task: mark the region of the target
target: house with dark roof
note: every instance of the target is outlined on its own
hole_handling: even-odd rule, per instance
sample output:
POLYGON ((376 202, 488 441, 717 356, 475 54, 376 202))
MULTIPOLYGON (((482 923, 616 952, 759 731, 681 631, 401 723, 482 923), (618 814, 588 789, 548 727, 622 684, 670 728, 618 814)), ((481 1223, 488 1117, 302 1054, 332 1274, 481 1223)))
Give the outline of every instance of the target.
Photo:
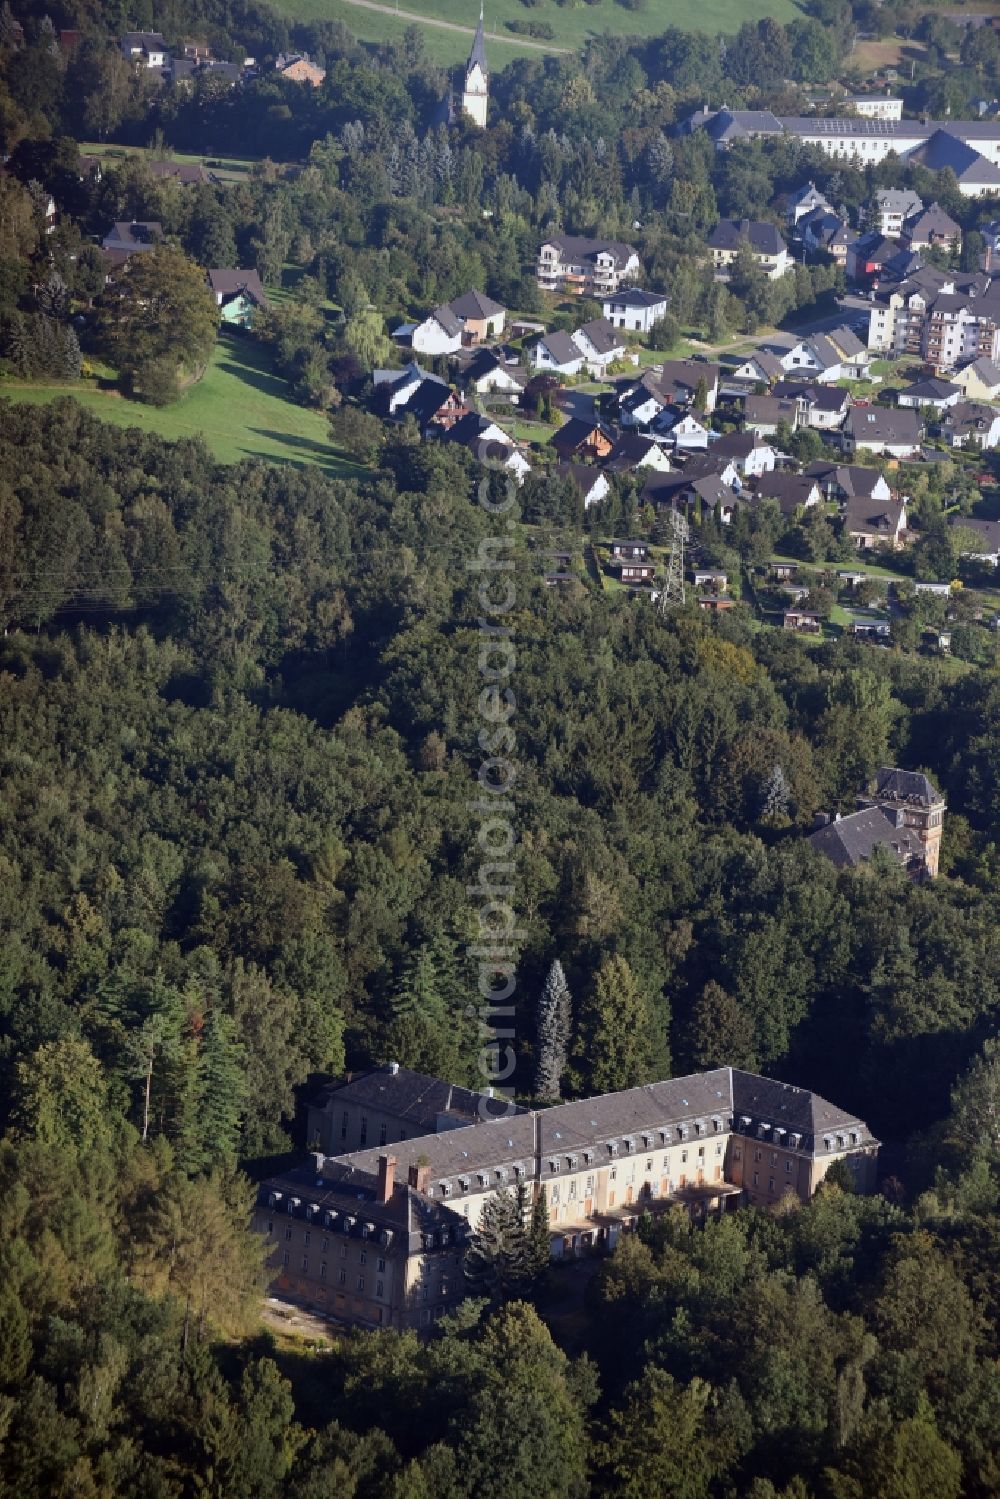
POLYGON ((492 338, 498 338, 503 335, 506 315, 506 309, 499 303, 477 290, 472 290, 448 303, 451 312, 461 325, 464 343, 474 345, 492 338))
POLYGON ((921 878, 926 870, 920 838, 911 830, 902 825, 878 806, 873 806, 843 817, 839 816, 810 835, 807 841, 814 850, 828 859, 839 869, 853 868, 869 861, 878 848, 894 857, 912 878, 921 878))
POLYGON ((856 498, 886 502, 892 498, 891 488, 881 472, 874 468, 839 464, 825 460, 818 460, 807 466, 804 473, 817 480, 825 497, 839 501, 856 498))
POLYGON ((921 846, 923 873, 933 879, 938 874, 940 845, 946 808, 945 798, 925 774, 896 767, 883 766, 877 770, 872 782, 858 798, 859 808, 879 808, 897 827, 915 835, 921 846))
POLYGON ((423 436, 436 435, 452 426, 465 414, 467 409, 455 391, 435 377, 425 377, 415 387, 404 402, 396 408, 394 415, 400 421, 412 416, 423 436))
POLYGON ((743 403, 743 425, 745 430, 755 432, 760 436, 770 436, 775 434, 782 423, 794 429, 799 423, 799 408, 796 400, 767 395, 762 396, 747 395, 743 403))
POLYGON ((527 376, 523 370, 504 359, 501 354, 491 349, 478 347, 467 361, 458 366, 456 380, 463 391, 473 391, 478 395, 497 394, 506 397, 513 406, 518 404, 527 382, 527 376))
POLYGON ((843 436, 843 445, 848 454, 862 451, 900 458, 911 457, 919 450, 922 428, 918 412, 913 409, 889 409, 854 405, 849 412, 843 436))
POLYGON ((772 395, 774 399, 794 401, 796 409, 795 426, 812 428, 823 431, 837 431, 843 427, 851 407, 852 399, 849 391, 843 387, 819 382, 805 383, 786 379, 777 383, 773 388, 772 395))
POLYGON ((642 290, 638 288, 626 288, 604 298, 602 305, 603 316, 618 330, 646 334, 650 333, 655 325, 665 317, 668 309, 668 299, 665 293, 642 290))
POLYGON ((754 431, 732 431, 719 437, 710 444, 710 452, 714 458, 727 458, 744 478, 759 477, 774 470, 776 461, 776 450, 754 431))
POLYGON ((927 378, 918 381, 898 391, 897 402, 900 407, 911 407, 917 409, 927 406, 941 412, 956 404, 962 397, 961 387, 947 380, 936 378, 927 378))
POLYGON ((923 209, 923 203, 919 195, 909 189, 886 189, 875 192, 875 207, 878 220, 878 230, 883 236, 898 238, 902 234, 904 223, 923 209))
POLYGON ((552 236, 540 245, 536 269, 538 284, 544 290, 570 292, 601 297, 618 293, 624 283, 637 281, 641 274, 641 263, 635 248, 623 242, 560 234, 552 236))
POLYGON ((683 133, 692 133, 696 130, 703 130, 714 143, 718 151, 728 150, 734 145, 784 133, 781 121, 768 110, 732 110, 724 106, 718 110, 702 109, 688 118, 682 126, 683 133))
POLYGON ((765 473, 754 482, 753 495, 756 502, 776 501, 785 519, 794 519, 804 511, 819 504, 821 500, 821 493, 817 481, 807 475, 777 470, 765 473))
POLYGON ((573 417, 553 433, 549 440, 549 444, 563 461, 583 458, 603 459, 612 451, 614 439, 602 423, 587 418, 573 417))
POLYGON ((903 547, 907 538, 907 516, 905 499, 884 502, 864 497, 847 498, 843 514, 843 532, 859 550, 869 550, 879 547, 886 547, 895 551, 903 547))
POLYGON ((790 228, 795 228, 802 220, 806 219, 818 211, 832 211, 832 206, 811 180, 810 181, 787 197, 786 218, 790 228))
POLYGON ((252 326, 255 314, 267 305, 266 293, 256 270, 250 269, 218 268, 207 271, 207 279, 220 311, 220 318, 223 323, 241 327, 252 326))
POLYGON ((597 379, 603 377, 610 365, 623 357, 626 351, 626 346, 621 336, 607 319, 603 317, 584 324, 573 333, 572 340, 583 356, 586 370, 597 379))
POLYGON ((533 367, 537 370, 550 371, 565 377, 570 377, 579 373, 585 362, 584 352, 569 333, 561 330, 556 330, 542 336, 534 346, 531 356, 533 367))
POLYGON ((556 463, 554 471, 560 479, 571 482, 582 498, 585 510, 601 502, 610 492, 611 486, 605 471, 590 464, 569 461, 556 463))
POLYGON ((462 346, 462 323, 447 303, 437 306, 422 322, 413 327, 410 337, 410 343, 414 352, 432 356, 456 353, 462 346))
POLYGON ((908 217, 903 227, 901 236, 903 244, 910 250, 919 251, 935 246, 941 246, 950 251, 957 251, 961 245, 962 234, 960 225, 934 201, 926 209, 920 208, 908 217))
POLYGON ((957 401, 944 413, 941 424, 941 434, 952 448, 976 448, 982 451, 995 449, 1000 443, 1000 410, 983 402, 957 401))
POLYGON ((634 430, 625 430, 616 441, 603 465, 606 471, 612 473, 634 472, 643 469, 651 469, 661 472, 668 472, 671 468, 670 458, 662 443, 645 433, 634 430))
POLYGON ((995 567, 1000 566, 1000 521, 985 520, 972 517, 954 517, 950 523, 955 533, 960 556, 990 563, 995 567), (978 545, 970 545, 972 537, 977 539, 978 545))
POLYGON ((716 225, 707 242, 713 265, 717 272, 723 271, 733 264, 741 247, 748 247, 756 263, 769 279, 778 279, 792 267, 786 243, 775 225, 760 221, 723 219, 716 225))
POLYGON ((133 255, 149 251, 164 239, 163 225, 156 221, 118 221, 101 242, 105 260, 112 267, 123 264, 133 255))
POLYGON ((981 357, 971 361, 955 371, 952 377, 955 383, 960 386, 966 400, 991 401, 1000 397, 1000 366, 988 358, 981 357))

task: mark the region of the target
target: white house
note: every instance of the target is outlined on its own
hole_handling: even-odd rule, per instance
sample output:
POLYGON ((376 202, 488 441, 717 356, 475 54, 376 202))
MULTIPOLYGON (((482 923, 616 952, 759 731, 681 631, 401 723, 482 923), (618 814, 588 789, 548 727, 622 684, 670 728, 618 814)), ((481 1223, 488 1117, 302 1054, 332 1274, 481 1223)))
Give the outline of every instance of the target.
POLYGON ((890 121, 901 121, 903 102, 901 97, 873 95, 850 96, 845 102, 854 110, 855 114, 863 118, 890 121))
POLYGON ((136 31, 129 31, 124 34, 121 41, 121 53, 126 59, 134 61, 149 69, 162 69, 166 64, 168 53, 164 37, 160 33, 136 31))
POLYGON ((610 365, 623 357, 626 351, 625 343, 607 319, 602 317, 583 325, 572 334, 572 341, 583 355, 587 371, 596 378, 603 376, 610 365))
POLYGON ((912 456, 920 448, 921 426, 918 411, 911 409, 890 409, 854 406, 848 414, 843 444, 848 452, 863 451, 900 458, 912 456))
POLYGON ((411 338, 411 346, 415 352, 431 355, 441 355, 455 353, 462 347, 462 323, 447 305, 440 305, 424 321, 414 327, 411 338))
POLYGON ((708 449, 710 426, 707 418, 700 417, 690 410, 682 410, 676 407, 667 407, 661 413, 654 423, 658 429, 667 432, 678 448, 687 449, 708 449))
POLYGON ((637 289, 627 289, 604 298, 602 306, 603 315, 615 328, 638 333, 648 334, 656 324, 666 316, 668 304, 667 294, 637 289))
POLYGON ((532 363, 535 369, 553 372, 568 377, 575 375, 583 368, 585 356, 582 350, 569 334, 560 330, 544 334, 532 349, 532 363))
POLYGON ((1000 411, 986 403, 962 401, 953 405, 946 411, 941 426, 942 434, 952 448, 974 447, 983 450, 993 450, 1000 444, 1000 411))
POLYGON ((954 406, 961 400, 962 390, 957 384, 938 378, 929 378, 918 381, 899 391, 897 399, 900 407, 919 409, 923 407, 930 407, 938 411, 943 411, 954 406))
POLYGON ((763 440, 753 431, 735 431, 723 435, 711 444, 711 453, 713 457, 726 459, 733 464, 743 478, 757 477, 774 470, 777 457, 775 448, 763 440))

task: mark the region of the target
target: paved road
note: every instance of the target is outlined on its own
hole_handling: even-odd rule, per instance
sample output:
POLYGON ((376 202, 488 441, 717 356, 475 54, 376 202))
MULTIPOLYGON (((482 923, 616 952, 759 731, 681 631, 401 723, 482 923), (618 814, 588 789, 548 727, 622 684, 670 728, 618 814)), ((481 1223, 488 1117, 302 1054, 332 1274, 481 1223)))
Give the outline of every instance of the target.
MULTIPOLYGON (((420 25, 431 26, 472 36, 475 34, 475 28, 398 9, 393 5, 378 3, 374 0, 343 0, 343 3, 357 6, 367 10, 394 16, 420 25)), ((530 40, 517 36, 486 32, 487 41, 512 44, 549 54, 568 54, 571 49, 564 48, 549 44, 530 40)))

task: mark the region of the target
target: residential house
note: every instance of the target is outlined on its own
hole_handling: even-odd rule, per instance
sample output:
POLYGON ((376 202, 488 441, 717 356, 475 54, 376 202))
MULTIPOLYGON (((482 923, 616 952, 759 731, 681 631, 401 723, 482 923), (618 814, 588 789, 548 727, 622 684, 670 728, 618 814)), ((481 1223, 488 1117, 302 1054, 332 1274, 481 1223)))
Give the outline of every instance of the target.
POLYGON ((610 365, 623 357, 626 351, 626 346, 620 335, 605 317, 585 323, 573 333, 572 340, 583 356, 586 369, 595 378, 602 378, 610 365))
POLYGON ((820 504, 822 496, 819 485, 816 480, 804 474, 797 474, 777 470, 764 474, 755 481, 753 492, 756 501, 760 503, 771 500, 776 501, 784 517, 794 519, 805 510, 820 504))
POLYGON ((735 600, 723 594, 712 593, 698 596, 696 601, 699 609, 708 613, 725 613, 735 607, 735 600))
POLYGON ((799 234, 804 248, 812 254, 822 253, 830 256, 836 265, 846 270, 849 251, 858 238, 857 232, 840 216, 829 210, 818 210, 799 224, 799 234))
POLYGON ((147 69, 163 69, 168 62, 169 54, 164 37, 158 32, 130 31, 124 34, 121 40, 121 50, 124 57, 147 69))
POLYGON ((664 393, 668 404, 695 404, 710 416, 716 407, 721 370, 719 365, 694 359, 678 359, 664 362, 654 373, 660 390, 664 393))
POLYGON ((617 329, 649 335, 655 325, 666 316, 668 305, 667 294, 632 288, 627 288, 604 298, 602 306, 603 316, 617 329))
POLYGON ((650 560, 630 560, 618 557, 610 559, 606 570, 624 584, 635 585, 651 584, 655 579, 656 565, 650 560))
POLYGON ((275 71, 283 79, 297 83, 310 85, 315 88, 321 87, 327 72, 313 62, 306 54, 292 54, 290 55, 279 55, 275 63, 275 71))
POLYGON ((467 412, 440 433, 442 440, 462 445, 484 466, 502 469, 512 474, 519 485, 531 470, 529 462, 510 436, 493 421, 477 412, 467 412))
POLYGON ((798 570, 798 564, 793 562, 773 562, 770 569, 771 574, 775 581, 788 583, 795 580, 798 570))
POLYGON ((877 191, 875 195, 876 225, 880 235, 895 239, 902 235, 904 222, 923 211, 923 203, 918 194, 908 189, 885 189, 877 191))
POLYGON ((569 334, 560 329, 543 335, 535 345, 532 351, 532 364, 535 369, 552 371, 564 377, 577 375, 584 366, 585 358, 583 351, 569 334))
POLYGON ((611 486, 606 474, 603 470, 590 464, 573 462, 559 462, 555 467, 555 471, 559 478, 571 482, 579 492, 583 500, 584 508, 588 509, 604 500, 610 492, 611 486))
POLYGON ((632 429, 625 431, 616 441, 603 466, 607 472, 616 473, 634 472, 643 469, 652 469, 659 472, 668 472, 671 468, 670 458, 662 443, 645 433, 632 429))
POLYGON ((891 499, 891 489, 886 479, 878 469, 832 463, 826 460, 819 460, 810 464, 804 472, 818 481, 825 498, 843 501, 852 498, 860 498, 885 502, 891 499))
POLYGON ((957 251, 961 245, 962 233, 960 225, 943 210, 937 202, 933 202, 928 208, 915 211, 905 222, 901 236, 904 246, 914 251, 921 251, 937 245, 951 252, 957 251))
POLYGON ((472 391, 479 395, 495 394, 503 396, 513 405, 519 404, 526 382, 526 376, 518 367, 510 365, 497 353, 489 349, 479 348, 459 370, 457 380, 465 391, 472 391))
POLYGON ((852 405, 851 395, 844 387, 819 383, 803 383, 789 380, 780 382, 773 387, 773 397, 778 400, 795 402, 796 413, 794 425, 822 431, 838 431, 843 427, 852 405))
POLYGON ((914 879, 924 873, 924 859, 920 841, 915 832, 904 826, 898 826, 894 818, 875 805, 843 817, 839 815, 809 836, 808 841, 812 848, 840 869, 856 867, 869 861, 878 848, 892 855, 914 879))
POLYGON ((926 140, 909 153, 909 159, 933 172, 951 170, 957 179, 960 193, 964 196, 977 198, 997 195, 1000 190, 1000 169, 995 163, 996 157, 989 159, 978 149, 947 128, 938 128, 932 132, 926 140))
POLYGON ((410 343, 414 352, 432 356, 448 355, 457 352, 463 345, 463 325, 447 303, 436 308, 421 322, 412 329, 410 343))
POLYGON ((987 358, 978 358, 954 372, 952 376, 953 382, 961 388, 965 399, 990 401, 1000 397, 1000 366, 987 358))
POLYGON ((438 435, 452 426, 465 414, 467 409, 456 392, 435 377, 425 377, 415 387, 405 401, 395 412, 397 419, 413 418, 423 436, 438 435))
POLYGON ((958 385, 943 379, 931 378, 918 381, 900 390, 897 394, 898 406, 919 409, 926 407, 942 412, 956 404, 962 398, 962 391, 958 385))
POLYGON ((845 503, 843 518, 844 533, 860 551, 883 547, 896 551, 905 545, 907 531, 906 500, 882 502, 862 497, 851 497, 845 503))
POLYGON ((132 255, 148 251, 163 240, 164 234, 162 225, 155 221, 122 221, 116 223, 102 241, 102 248, 107 262, 111 268, 125 263, 132 255))
POLYGON ((856 406, 849 411, 843 438, 844 447, 848 453, 863 451, 898 458, 911 457, 919 450, 922 430, 918 412, 912 408, 892 409, 856 406))
POLYGON ((616 559, 622 559, 630 561, 649 561, 649 547, 646 541, 639 539, 617 539, 612 541, 610 548, 611 556, 616 559))
POLYGON ((779 425, 785 424, 793 428, 798 424, 799 408, 795 399, 784 399, 769 395, 762 396, 750 395, 745 398, 743 405, 743 430, 755 432, 760 436, 772 436, 777 432, 779 425))
POLYGON ((602 297, 618 293, 623 284, 640 279, 641 263, 635 248, 622 242, 558 234, 540 245, 536 270, 537 280, 543 290, 569 292, 602 297))
POLYGON ((783 376, 785 368, 781 357, 762 348, 758 348, 751 354, 739 359, 727 372, 731 379, 769 385, 783 376))
POLYGON ((256 270, 220 268, 208 270, 207 275, 208 282, 219 308, 221 323, 241 327, 251 327, 257 311, 267 306, 266 294, 256 270))
POLYGON ((818 211, 833 211, 832 206, 823 194, 818 190, 813 182, 809 182, 788 197, 786 216, 789 226, 794 229, 800 222, 818 211))
POLYGON ((963 517, 954 517, 950 524, 957 534, 956 539, 960 556, 990 563, 995 567, 1000 566, 1000 521, 963 517), (978 538, 978 546, 970 545, 971 536, 978 538), (962 533, 972 533, 968 537, 962 533))
POLYGON ((661 390, 658 376, 648 370, 634 386, 626 381, 618 402, 618 416, 623 428, 648 428, 670 403, 667 395, 661 390))
POLYGON ((776 451, 768 442, 762 440, 756 431, 732 431, 721 436, 709 445, 712 456, 716 458, 725 457, 734 465, 742 478, 758 477, 775 469, 776 451))
POLYGON ((748 246, 755 261, 769 279, 777 279, 791 269, 791 262, 786 244, 779 231, 773 224, 745 219, 739 221, 723 219, 716 226, 707 241, 715 271, 723 271, 733 264, 741 247, 748 246))
POLYGON ((861 235, 848 247, 846 257, 846 272, 848 279, 857 282, 868 281, 877 276, 884 265, 897 254, 899 247, 896 241, 885 237, 876 230, 861 235))
POLYGON ((951 448, 973 447, 982 450, 995 449, 1000 443, 1000 412, 994 407, 981 402, 958 401, 946 411, 941 424, 941 433, 951 448))
POLYGON ((583 458, 603 459, 610 453, 615 441, 602 424, 586 418, 573 417, 549 437, 549 446, 553 447, 560 459, 564 461, 583 458))
POLYGON ((690 407, 668 406, 657 417, 654 424, 657 431, 665 434, 678 450, 707 450, 712 430, 708 418, 690 407))
POLYGON ((728 575, 723 571, 708 569, 695 569, 694 574, 694 587, 700 589, 707 589, 713 592, 723 594, 728 592, 729 582, 728 575))
POLYGON ((477 290, 472 290, 455 299, 448 305, 452 314, 460 322, 464 343, 474 345, 489 339, 502 337, 507 311, 502 305, 477 290))
POLYGON ((816 612, 806 611, 797 607, 783 611, 783 630, 812 635, 820 635, 822 631, 822 619, 816 612))
POLYGON ((410 362, 402 369, 376 369, 373 373, 374 392, 372 402, 373 411, 387 418, 397 418, 402 421, 404 407, 418 387, 425 381, 435 383, 445 392, 449 389, 447 382, 425 370, 414 362, 410 362))

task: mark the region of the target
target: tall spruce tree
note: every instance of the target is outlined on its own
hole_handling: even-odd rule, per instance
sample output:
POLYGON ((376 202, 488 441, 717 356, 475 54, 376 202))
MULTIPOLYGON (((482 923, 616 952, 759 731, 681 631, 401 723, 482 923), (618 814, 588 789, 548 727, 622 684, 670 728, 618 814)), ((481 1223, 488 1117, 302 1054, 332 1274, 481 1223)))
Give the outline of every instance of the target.
POLYGON ((528 1282, 528 1242, 524 1219, 525 1206, 523 1197, 505 1187, 497 1190, 484 1204, 479 1224, 472 1236, 465 1258, 465 1276, 475 1290, 496 1300, 504 1300, 522 1293, 528 1282))
POLYGON ((561 963, 557 958, 550 967, 538 1004, 535 1091, 537 1098, 547 1100, 560 1098, 561 1079, 567 1064, 571 1022, 571 996, 561 963))
POLYGON ((652 1012, 648 1001, 627 961, 618 954, 604 961, 595 978, 592 991, 583 1007, 578 1048, 579 1065, 592 1092, 603 1093, 625 1089, 650 1081, 652 1073, 652 1012))
POLYGON ((550 1226, 547 1199, 544 1191, 540 1191, 532 1207, 527 1237, 528 1272, 532 1284, 535 1290, 548 1274, 551 1257, 550 1226))

